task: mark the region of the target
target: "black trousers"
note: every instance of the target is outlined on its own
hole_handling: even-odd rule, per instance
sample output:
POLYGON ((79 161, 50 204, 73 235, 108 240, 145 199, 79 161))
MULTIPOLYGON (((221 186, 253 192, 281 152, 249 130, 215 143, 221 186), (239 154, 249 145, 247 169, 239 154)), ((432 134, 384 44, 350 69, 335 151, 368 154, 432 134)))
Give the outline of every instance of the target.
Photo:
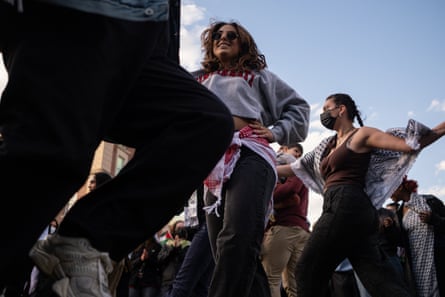
POLYGON ((233 119, 224 104, 167 55, 169 36, 167 22, 129 22, 30 1, 26 2, 24 14, 20 14, 0 0, 0 46, 9 77, 8 83, 0 101, 0 129, 3 139, 0 145, 0 208, 5 215, 0 216, 0 233, 4 237, 0 246, 0 285, 17 283, 29 273, 30 262, 28 252, 46 226, 87 179, 96 148, 103 139, 136 148, 134 157, 111 182, 84 197, 73 207, 60 226, 60 235, 86 237, 96 249, 110 253, 113 260, 118 260, 165 225, 171 217, 181 209, 194 190, 199 186, 225 151, 233 136, 233 119))
POLYGON ((331 186, 324 194, 324 200, 322 213, 315 225, 297 265, 297 292, 299 297, 314 297, 325 296, 328 288, 328 284, 335 269, 343 259, 348 258, 363 284, 372 296, 387 297, 408 297, 410 294, 404 283, 397 276, 397 272, 390 263, 386 255, 379 246, 377 237, 378 233, 378 216, 376 210, 361 187, 348 185, 331 186))
MULTIPOLYGON (((209 289, 209 296, 214 297, 270 297, 271 294, 266 273, 260 259, 260 254, 264 233, 266 213, 276 182, 273 169, 266 160, 245 146, 241 150, 241 155, 228 181, 224 184, 221 203, 218 210, 220 217, 214 213, 206 214, 206 219, 213 256, 215 260, 215 267, 209 289)), ((206 205, 211 205, 216 201, 216 197, 208 191, 206 197, 206 205)))

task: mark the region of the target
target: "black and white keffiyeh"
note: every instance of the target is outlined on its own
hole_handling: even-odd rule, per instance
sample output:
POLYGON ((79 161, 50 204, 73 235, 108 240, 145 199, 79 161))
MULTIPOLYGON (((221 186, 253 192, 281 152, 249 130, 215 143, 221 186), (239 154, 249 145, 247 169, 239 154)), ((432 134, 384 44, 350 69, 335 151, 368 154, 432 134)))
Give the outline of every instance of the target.
MULTIPOLYGON (((403 178, 412 167, 420 151, 419 139, 423 136, 431 132, 431 129, 411 118, 405 128, 390 128, 386 132, 396 136, 404 138, 407 144, 416 151, 412 153, 406 153, 380 149, 372 150, 370 162, 366 178, 366 182, 365 191, 376 208, 380 208, 400 184, 403 178)), ((306 154, 301 158, 291 164, 292 171, 311 189, 318 194, 323 194, 324 182, 320 170, 320 164, 329 143, 336 135, 324 139, 314 150, 306 154)))

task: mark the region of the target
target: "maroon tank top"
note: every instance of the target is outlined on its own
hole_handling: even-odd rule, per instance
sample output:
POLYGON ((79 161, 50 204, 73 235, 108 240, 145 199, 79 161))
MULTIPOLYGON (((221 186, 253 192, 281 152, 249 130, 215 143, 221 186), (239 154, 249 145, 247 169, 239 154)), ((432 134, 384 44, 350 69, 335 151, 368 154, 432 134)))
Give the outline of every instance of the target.
MULTIPOLYGON (((368 168, 371 155, 371 152, 361 153, 357 153, 347 148, 352 136, 359 130, 358 129, 349 136, 347 140, 342 143, 336 150, 329 155, 329 150, 326 155, 328 155, 320 162, 320 170, 325 182, 325 189, 333 185, 350 184, 358 185, 364 188, 365 184, 365 179, 368 168)), ((335 145, 336 138, 334 138, 331 147, 335 145)))

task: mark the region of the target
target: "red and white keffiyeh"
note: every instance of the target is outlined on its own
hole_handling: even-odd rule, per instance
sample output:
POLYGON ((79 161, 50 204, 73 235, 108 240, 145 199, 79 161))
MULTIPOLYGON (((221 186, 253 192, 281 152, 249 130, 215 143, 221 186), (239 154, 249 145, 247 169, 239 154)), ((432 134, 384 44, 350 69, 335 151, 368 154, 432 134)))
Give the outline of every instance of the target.
MULTIPOLYGON (((276 167, 276 153, 265 138, 259 137, 254 133, 252 127, 247 126, 239 131, 235 132, 231 143, 223 156, 206 179, 204 183, 210 192, 217 197, 217 201, 212 205, 204 207, 207 213, 215 212, 216 215, 219 216, 218 207, 221 203, 221 196, 223 185, 230 177, 240 156, 240 149, 242 145, 247 147, 265 159, 275 171, 275 177, 277 180, 276 167)), ((271 195, 271 203, 273 201, 271 195)))

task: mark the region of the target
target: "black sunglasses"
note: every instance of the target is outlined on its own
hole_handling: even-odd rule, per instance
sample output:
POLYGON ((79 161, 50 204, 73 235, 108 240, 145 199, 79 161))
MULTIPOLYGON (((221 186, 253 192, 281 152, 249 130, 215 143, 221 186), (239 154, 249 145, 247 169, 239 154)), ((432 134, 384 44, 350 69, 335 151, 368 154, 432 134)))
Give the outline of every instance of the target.
MULTIPOLYGON (((236 32, 232 31, 228 31, 227 33, 226 31, 226 39, 230 41, 236 40, 235 39, 239 36, 236 32)), ((218 31, 212 33, 212 40, 217 41, 221 39, 224 32, 218 31)))

